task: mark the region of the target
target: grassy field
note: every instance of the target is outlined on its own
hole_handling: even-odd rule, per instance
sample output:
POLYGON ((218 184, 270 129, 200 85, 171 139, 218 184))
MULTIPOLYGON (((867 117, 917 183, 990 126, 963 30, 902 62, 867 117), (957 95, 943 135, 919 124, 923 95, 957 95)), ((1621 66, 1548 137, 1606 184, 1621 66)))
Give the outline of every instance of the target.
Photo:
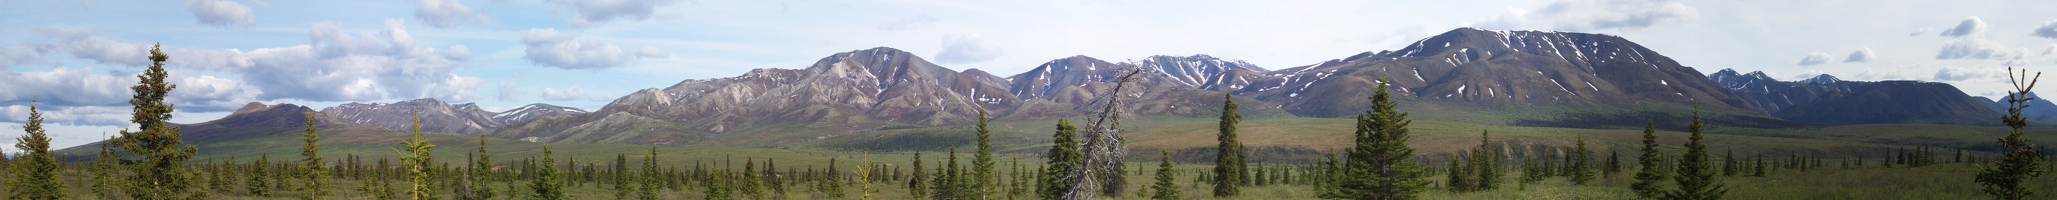
MULTIPOLYGON (((971 126, 905 128, 826 135, 807 132, 804 126, 792 126, 770 135, 737 134, 713 136, 715 140, 736 139, 728 145, 656 145, 537 143, 485 137, 491 157, 502 167, 511 167, 523 159, 541 156, 544 145, 553 148, 557 161, 606 166, 616 154, 629 154, 631 163, 641 163, 641 155, 655 149, 660 165, 683 168, 694 166, 741 169, 741 162, 775 159, 780 167, 802 171, 825 168, 833 157, 840 170, 856 169, 859 155, 867 155, 872 162, 904 168, 916 152, 923 152, 925 162, 939 162, 949 147, 958 147, 967 163, 973 150, 971 126)), ((1771 129, 1725 127, 1714 123, 1706 141, 1718 156, 1731 150, 1740 156, 1766 155, 1773 160, 1798 155, 1837 160, 1862 156, 1874 162, 1894 149, 1926 145, 1946 149, 1939 156, 1950 158, 1953 149, 1965 149, 1976 155, 1992 155, 1982 150, 1996 149, 1991 140, 2004 134, 2006 127, 1900 124, 1771 129)), ((1977 186, 1969 180, 1978 168, 1968 164, 1943 164, 1918 168, 1885 168, 1829 169, 1806 172, 1779 171, 1768 177, 1726 177, 1731 199, 1955 199, 1980 198, 1977 186)), ((1643 130, 1508 126, 1446 121, 1414 121, 1412 139, 1407 142, 1423 157, 1438 158, 1478 145, 1480 133, 1488 131, 1502 152, 1537 151, 1539 155, 1553 155, 1553 149, 1569 147, 1574 139, 1584 138, 1601 159, 1609 152, 1618 152, 1631 161, 1643 130)), ((1328 151, 1346 147, 1352 123, 1349 119, 1309 118, 1252 118, 1240 124, 1240 137, 1246 146, 1259 151, 1251 162, 1276 164, 1304 164, 1328 151)), ((1184 152, 1175 156, 1184 172, 1207 170, 1205 153, 1215 144, 1216 120, 1209 118, 1141 118, 1124 121, 1124 138, 1132 152, 1132 167, 1154 166, 1159 149, 1184 152)), ((1455 194, 1432 189, 1422 195, 1430 199, 1630 199, 1627 174, 1617 174, 1592 185, 1574 186, 1559 177, 1515 188, 1510 174, 1507 189, 1455 194)), ((273 162, 299 159, 299 133, 279 133, 200 144, 201 152, 193 162, 214 162, 232 158, 245 163, 267 154, 273 162)), ((345 129, 323 131, 322 154, 333 161, 356 155, 366 163, 393 156, 405 134, 370 129, 345 129)), ((995 121, 994 143, 1004 170, 1015 159, 1034 167, 1048 143, 1053 121, 995 121)), ((430 135, 435 161, 461 165, 478 146, 478 137, 430 135)), ((1249 187, 1242 199, 1314 199, 1313 188, 1306 185, 1273 185, 1249 187)), ((1666 152, 1682 153, 1687 133, 1661 130, 1657 133, 1666 152)), ((1206 198, 1207 187, 1194 184, 1196 173, 1183 173, 1180 180, 1184 198, 1206 198)), ((2030 139, 2045 147, 2057 145, 2057 128, 2031 127, 2030 139)), ((875 198, 904 200, 909 192, 898 183, 880 183, 875 198)), ((585 184, 573 193, 582 197, 611 197, 612 193, 595 184, 585 184)), ((2048 176, 2031 182, 2045 194, 2057 193, 2057 177, 2048 176)), ((337 180, 338 196, 357 197, 355 180, 337 180)), ((701 199, 697 188, 665 192, 666 197, 676 199, 701 199)), ((823 197, 819 191, 800 189, 786 195, 790 200, 823 197)), ((1133 176, 1131 188, 1143 188, 1149 177, 1133 176)), ((75 190, 84 187, 78 171, 71 171, 75 190)), ((215 196, 233 199, 255 197, 229 192, 215 196)), ((62 152, 73 156, 92 155, 88 152, 62 152)), ((857 185, 846 186, 854 199, 857 185)))

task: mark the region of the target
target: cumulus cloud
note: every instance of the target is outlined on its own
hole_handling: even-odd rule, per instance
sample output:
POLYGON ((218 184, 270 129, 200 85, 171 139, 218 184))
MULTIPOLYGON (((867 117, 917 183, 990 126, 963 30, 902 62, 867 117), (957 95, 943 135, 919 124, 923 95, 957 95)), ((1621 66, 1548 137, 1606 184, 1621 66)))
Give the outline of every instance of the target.
POLYGON ((579 1, 556 1, 557 8, 570 11, 574 14, 568 23, 573 26, 578 27, 591 26, 615 20, 622 20, 637 21, 646 19, 653 15, 656 7, 677 3, 677 0, 581 0, 579 1))
POLYGON ((471 9, 458 0, 418 0, 416 3, 415 17, 428 23, 428 25, 439 28, 446 28, 458 26, 467 23, 475 23, 484 22, 489 20, 488 16, 476 13, 471 9))
MULTIPOLYGON (((53 107, 108 106, 126 106, 133 93, 128 87, 136 83, 135 74, 96 73, 91 69, 73 69, 60 66, 47 71, 11 72, 0 73, 0 80, 9 80, 0 86, 0 103, 12 105, 25 105, 33 99, 46 106, 53 107)), ((167 81, 178 86, 166 97, 168 102, 178 106, 182 111, 215 112, 232 110, 254 100, 261 92, 255 87, 242 82, 207 75, 189 76, 175 72, 167 81)))
POLYGON ((983 37, 976 35, 968 35, 964 36, 950 36, 943 38, 941 43, 942 51, 937 53, 936 58, 939 63, 972 63, 989 61, 995 59, 1004 54, 1002 50, 996 46, 989 43, 983 37))
POLYGON ((1855 80, 1918 80, 1923 77, 1921 73, 1917 72, 1897 69, 1878 69, 1868 68, 1863 72, 1858 73, 1854 76, 1855 80))
POLYGON ((44 63, 43 56, 46 53, 39 49, 24 45, 12 45, 10 46, 0 46, 0 70, 5 70, 17 65, 33 64, 44 63))
POLYGON ((1544 29, 1566 31, 1586 31, 1615 29, 1624 30, 1645 28, 1661 24, 1689 20, 1699 17, 1698 10, 1678 2, 1669 0, 1562 0, 1533 11, 1515 9, 1504 15, 1473 24, 1474 26, 1491 29, 1544 29))
POLYGON ((613 44, 594 40, 580 39, 578 35, 559 32, 553 29, 530 29, 522 39, 526 47, 524 58, 538 65, 573 70, 599 70, 626 66, 629 62, 642 58, 660 58, 665 57, 669 54, 653 47, 647 47, 636 52, 628 52, 613 44))
MULTIPOLYGON (((450 71, 467 64, 472 54, 466 47, 459 45, 440 49, 420 46, 406 29, 402 20, 388 19, 379 31, 346 31, 334 22, 317 22, 308 30, 308 44, 250 50, 165 47, 164 51, 171 57, 166 64, 175 68, 222 72, 237 75, 245 84, 255 86, 264 91, 256 97, 262 100, 291 99, 314 101, 365 101, 389 98, 410 98, 474 99, 480 97, 475 89, 484 82, 476 78, 457 76, 450 71)), ((79 58, 98 62, 137 67, 147 65, 146 55, 149 45, 132 43, 94 34, 90 31, 43 28, 36 32, 55 41, 51 46, 79 58)))
POLYGON ((649 46, 645 46, 637 51, 637 56, 647 58, 668 58, 671 53, 667 51, 653 47, 649 46))
POLYGON ((2052 20, 2032 30, 2030 35, 2033 36, 2051 39, 2057 39, 2057 20, 2052 20))
POLYGON ((2016 48, 2010 48, 1996 42, 1982 38, 1976 37, 1962 38, 1946 44, 1939 51, 1936 57, 1938 59, 1980 59, 2003 60, 2014 60, 2023 58, 2027 51, 2026 49, 2016 48))
MULTIPOLYGON (((49 125, 103 126, 128 126, 132 107, 124 106, 83 106, 59 107, 48 104, 38 104, 37 111, 41 113, 45 119, 42 123, 46 125, 45 129, 50 129, 49 125)), ((29 113, 29 107, 27 103, 21 104, 0 106, 0 122, 13 123, 25 123, 29 113)), ((61 137, 66 134, 52 134, 53 137, 61 137)), ((18 132, 21 129, 13 129, 18 132)))
POLYGON ((938 21, 938 19, 929 15, 923 14, 912 17, 901 19, 886 23, 876 26, 880 30, 895 31, 902 30, 908 30, 921 27, 921 26, 938 21))
POLYGON ((546 100, 551 101, 572 101, 583 100, 604 101, 607 99, 597 96, 588 95, 588 93, 578 85, 575 85, 568 88, 561 90, 554 88, 545 88, 541 97, 546 100))
POLYGON ((498 93, 496 100, 503 102, 519 102, 521 97, 525 93, 521 90, 516 82, 507 81, 509 82, 501 82, 496 84, 498 93))
POLYGON ((1978 79, 1993 79, 2004 78, 2008 72, 2005 69, 1988 67, 1984 68, 1946 66, 1936 71, 1933 77, 1937 81, 1960 81, 1978 79))
POLYGON ((1867 48, 1862 48, 1850 54, 1843 62, 1848 63, 1856 63, 1869 62, 1875 60, 1877 57, 1871 49, 1867 48))
POLYGON ((1943 30, 1940 34, 1941 36, 1960 37, 1972 36, 1981 34, 1987 29, 1987 25, 1979 18, 1975 16, 1967 18, 1960 22, 1960 24, 1954 27, 1943 30))
POLYGON ((1797 65, 1806 66, 1824 64, 1829 62, 1833 59, 1831 55, 1824 53, 1810 53, 1800 61, 1797 65))
POLYGON ((234 1, 224 0, 189 0, 187 3, 187 8, 200 23, 210 25, 222 27, 248 27, 254 24, 254 16, 250 8, 234 1))

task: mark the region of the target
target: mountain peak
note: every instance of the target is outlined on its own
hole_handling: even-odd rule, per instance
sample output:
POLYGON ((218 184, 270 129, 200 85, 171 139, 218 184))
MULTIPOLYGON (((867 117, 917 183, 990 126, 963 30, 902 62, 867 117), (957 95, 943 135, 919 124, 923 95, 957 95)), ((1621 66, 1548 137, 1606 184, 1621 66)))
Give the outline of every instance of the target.
POLYGON ((1828 74, 1821 74, 1815 77, 1799 81, 1800 83, 1811 84, 1830 84, 1844 81, 1840 79, 1828 74))

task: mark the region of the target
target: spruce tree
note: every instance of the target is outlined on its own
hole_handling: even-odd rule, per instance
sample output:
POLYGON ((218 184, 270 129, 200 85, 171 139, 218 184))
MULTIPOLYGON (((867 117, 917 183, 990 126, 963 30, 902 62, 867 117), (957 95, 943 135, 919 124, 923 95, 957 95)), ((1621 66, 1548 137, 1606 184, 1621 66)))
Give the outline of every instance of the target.
POLYGON ((407 167, 410 186, 407 192, 411 199, 421 200, 426 199, 437 199, 433 186, 434 177, 431 167, 432 163, 430 151, 435 145, 431 144, 421 134, 420 118, 417 111, 413 120, 412 136, 401 143, 408 149, 404 152, 397 148, 393 150, 400 158, 403 165, 407 167))
POLYGON ((1245 163, 1243 159, 1244 153, 1236 132, 1242 116, 1236 112, 1238 105, 1233 100, 1232 95, 1224 94, 1224 104, 1219 124, 1216 166, 1214 170, 1215 177, 1226 177, 1213 179, 1214 186, 1213 197, 1231 197, 1239 195, 1239 185, 1244 181, 1240 178, 1246 176, 1245 163))
POLYGON ((990 141, 990 131, 987 125, 988 120, 983 106, 979 106, 979 119, 976 127, 977 139, 977 152, 974 158, 972 175, 975 179, 972 185, 974 195, 970 195, 980 199, 991 199, 991 195, 995 193, 995 173, 993 168, 994 163, 990 141))
POLYGON ((933 180, 932 187, 933 199, 942 200, 946 200, 965 199, 963 191, 959 191, 960 185, 965 183, 959 182, 961 174, 958 169, 955 147, 951 147, 946 161, 942 167, 938 169, 937 177, 933 180))
POLYGON ((1603 177, 1609 177, 1613 174, 1621 171, 1622 166, 1617 152, 1610 149, 1608 160, 1605 164, 1605 168, 1604 170, 1603 177))
POLYGON ((1502 164, 1500 163, 1499 154, 1495 151, 1490 142, 1489 131, 1482 131, 1481 138, 1481 145, 1473 153, 1472 160, 1478 176, 1477 187, 1474 189, 1481 190, 1490 190, 1498 188, 1503 174, 1500 170, 1502 164))
POLYGON ((267 176, 268 154, 262 156, 257 160, 250 164, 249 171, 250 175, 245 189, 251 195, 263 197, 269 197, 271 193, 270 191, 272 187, 267 176))
POLYGON ((1066 192, 1071 190, 1075 185, 1062 179, 1073 168, 1083 164, 1083 153, 1078 140, 1077 129, 1065 119, 1059 119, 1053 139, 1053 145, 1046 156, 1047 166, 1042 173, 1040 180, 1039 196, 1043 199, 1060 199, 1064 197, 1066 192))
MULTIPOLYGON (((613 164, 614 169, 611 172, 611 180, 609 182, 613 187, 615 198, 613 199, 628 199, 635 190, 631 184, 632 182, 636 182, 628 172, 627 163, 625 154, 618 153, 617 158, 613 164)), ((746 160, 746 164, 751 163, 746 160)))
POLYGON ((162 45, 153 45, 149 58, 153 62, 143 73, 137 76, 140 80, 137 85, 130 87, 135 93, 129 103, 134 106, 131 122, 142 128, 134 132, 122 130, 120 139, 113 141, 118 149, 125 152, 120 155, 131 155, 135 157, 126 157, 120 162, 132 166, 123 191, 133 199, 199 199, 207 197, 208 192, 194 189, 197 173, 185 164, 197 153, 197 147, 184 144, 178 127, 168 126, 174 111, 174 106, 164 101, 177 86, 166 82, 167 74, 162 65, 169 57, 158 50, 162 45))
POLYGON ((1408 133, 1411 120, 1406 119, 1408 113, 1397 111, 1397 103, 1392 100, 1387 90, 1389 83, 1382 77, 1378 82, 1376 93, 1371 97, 1373 109, 1359 116, 1354 137, 1355 146, 1350 150, 1343 177, 1351 177, 1342 183, 1343 195, 1329 198, 1376 199, 1415 199, 1417 194, 1427 183, 1419 179, 1423 174, 1421 168, 1408 160, 1413 157, 1413 149, 1404 144, 1410 137, 1408 133))
MULTIPOLYGON (((656 147, 653 145, 646 155, 642 167, 642 172, 643 176, 638 192, 639 199, 650 200, 658 198, 656 194, 656 189, 660 187, 658 182, 659 172, 656 166, 656 159, 655 155, 656 147)), ((773 166, 769 165, 770 159, 767 159, 766 170, 770 171, 773 166)))
POLYGON ((1571 181, 1577 185, 1583 185, 1591 182, 1594 178, 1594 172, 1589 168, 1591 157, 1589 152, 1586 147, 1585 142, 1582 136, 1576 139, 1575 150, 1573 153, 1573 162, 1567 164, 1571 181))
POLYGON ((493 190, 489 183, 493 182, 495 175, 492 164, 491 157, 486 148, 488 146, 485 134, 481 133, 479 136, 479 147, 476 154, 477 158, 472 165, 472 174, 468 177, 472 179, 471 197, 482 199, 493 199, 497 196, 493 190))
POLYGON ((1754 171, 1752 176, 1757 177, 1765 177, 1767 174, 1767 164, 1763 161, 1763 157, 1760 153, 1756 158, 1754 171))
POLYGON ((741 173, 740 179, 735 181, 743 197, 749 197, 753 199, 763 199, 765 195, 760 185, 761 183, 756 172, 754 157, 746 157, 744 170, 741 173))
POLYGON ((1707 200, 1720 199, 1727 191, 1719 181, 1716 176, 1718 172, 1714 171, 1707 148, 1703 142, 1704 128, 1696 105, 1693 120, 1689 127, 1691 134, 1689 142, 1685 145, 1688 151, 1678 163, 1676 171, 1678 176, 1674 179, 1678 184, 1678 190, 1673 190, 1666 195, 1666 199, 1699 200, 1707 200))
POLYGON ((2012 128, 2007 136, 1999 138, 1997 142, 2002 149, 2003 158, 1992 165, 1982 169, 1975 179, 1982 187, 1982 191, 1998 199, 2024 199, 2036 194, 2025 184, 2029 179, 2040 176, 2042 172, 2038 161, 2042 155, 2024 135, 2023 129, 2027 126, 2027 120, 2023 115, 2023 110, 2029 107, 2027 103, 2037 98, 2028 96, 2035 83, 2040 77, 2040 72, 2033 78, 2029 78, 2025 69, 2019 74, 2014 74, 2014 70, 2010 66, 2009 77, 2014 86, 2008 98, 2009 106, 2007 115, 2003 117, 2003 122, 2012 128))
POLYGON ((1724 154, 1724 164, 1721 171, 1722 176, 1735 176, 1738 172, 1739 162, 1735 158, 1733 152, 1733 148, 1731 148, 1724 154))
MULTIPOLYGON (((117 138, 110 137, 106 140, 100 143, 100 149, 92 164, 93 173, 91 183, 89 187, 93 198, 102 199, 112 199, 110 188, 112 183, 112 172, 117 166, 116 159, 119 159, 110 147, 110 143, 117 138)), ((227 181, 221 175, 229 173, 225 171, 218 173, 214 173, 217 177, 212 183, 215 188, 226 190, 227 181)), ((234 160, 232 155, 230 160, 234 160)))
POLYGON ((1663 197, 1664 189, 1661 182, 1668 176, 1663 170, 1662 160, 1663 154, 1659 152, 1657 138, 1654 134, 1654 121, 1646 123, 1642 142, 1643 146, 1641 149, 1642 154, 1639 158, 1640 170, 1635 176, 1636 180, 1631 187, 1638 195, 1644 198, 1651 199, 1663 197))
POLYGON ((930 179, 927 171, 926 172, 922 162, 920 152, 917 150, 914 154, 913 169, 911 177, 908 181, 907 186, 909 192, 913 199, 924 199, 929 193, 927 190, 928 182, 930 179))
POLYGON ((302 154, 303 158, 301 167, 305 184, 301 191, 306 195, 303 199, 321 199, 321 197, 329 194, 324 183, 328 178, 327 173, 328 170, 323 162, 324 158, 319 153, 318 143, 320 139, 315 126, 315 119, 318 115, 314 112, 310 111, 304 114, 307 119, 305 132, 302 137, 304 141, 302 154))
MULTIPOLYGON (((26 124, 22 126, 26 134, 17 140, 15 147, 24 152, 8 163, 13 169, 14 175, 10 180, 12 187, 8 190, 13 193, 11 198, 18 199, 64 199, 67 195, 65 191, 66 187, 60 173, 60 164, 50 149, 50 139, 41 125, 43 118, 38 109, 34 99, 29 106, 30 113, 26 124)), ((1 164, 0 167, 9 167, 1 164)))
POLYGON ((565 181, 554 162, 551 149, 548 145, 543 145, 543 151, 544 153, 540 168, 534 172, 534 176, 528 185, 531 192, 526 199, 537 200, 554 200, 571 199, 566 193, 564 186, 565 181))
POLYGON ((823 179, 820 182, 822 187, 821 191, 827 194, 829 198, 839 199, 845 197, 845 194, 842 188, 840 173, 837 169, 835 158, 831 158, 829 165, 823 179))
POLYGON ((1160 149, 1160 157, 1161 162, 1155 175, 1156 182, 1150 189, 1155 192, 1151 196, 1152 199, 1163 200, 1172 200, 1180 198, 1176 186, 1173 168, 1169 157, 1168 150, 1160 149))
POLYGON ((1475 177, 1469 172, 1474 172, 1470 164, 1465 163, 1464 157, 1470 157, 1463 155, 1461 151, 1459 155, 1451 155, 1445 169, 1446 181, 1446 189, 1452 192, 1463 192, 1472 191, 1478 184, 1471 181, 1475 177))

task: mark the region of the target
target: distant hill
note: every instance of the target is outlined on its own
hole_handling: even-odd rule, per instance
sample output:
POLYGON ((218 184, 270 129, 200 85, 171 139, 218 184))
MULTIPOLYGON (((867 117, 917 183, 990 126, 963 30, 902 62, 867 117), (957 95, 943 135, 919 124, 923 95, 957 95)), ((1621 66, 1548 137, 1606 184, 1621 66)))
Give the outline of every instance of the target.
POLYGON ((581 109, 542 104, 532 104, 502 112, 483 111, 474 102, 454 105, 433 99, 426 98, 390 103, 348 103, 320 110, 322 114, 348 123, 381 127, 396 131, 411 131, 415 117, 420 116, 423 132, 460 135, 474 135, 503 126, 549 116, 587 113, 581 109))
POLYGON ((1712 74, 1710 78, 1767 112, 1788 120, 1826 125, 1916 123, 1985 125, 1997 125, 1999 106, 1994 105, 1991 100, 1970 96, 1953 86, 1943 83, 1912 81, 1845 81, 1826 74, 1803 80, 1788 82, 1774 80, 1760 72, 1741 74, 1726 69, 1712 74))

